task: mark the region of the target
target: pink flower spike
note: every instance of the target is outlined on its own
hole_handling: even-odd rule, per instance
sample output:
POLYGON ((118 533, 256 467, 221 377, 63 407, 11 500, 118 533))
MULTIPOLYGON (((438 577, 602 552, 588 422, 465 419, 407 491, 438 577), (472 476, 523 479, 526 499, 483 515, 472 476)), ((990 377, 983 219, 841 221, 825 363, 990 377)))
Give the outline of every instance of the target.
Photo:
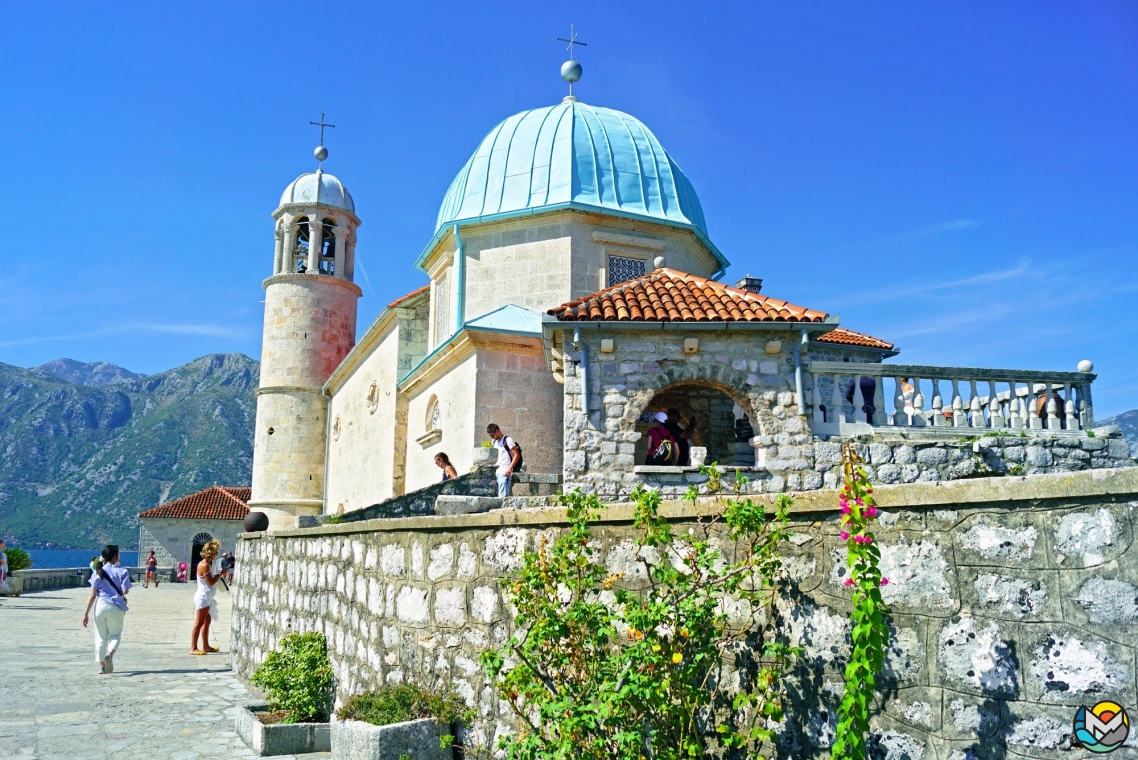
POLYGON ((841 540, 845 541, 849 539, 850 535, 849 533, 845 531, 841 531, 839 535, 840 535, 841 540))
POLYGON ((864 502, 861 498, 857 498, 856 497, 855 502, 858 506, 864 506, 864 502))
POLYGON ((865 509, 863 513, 867 516, 872 517, 876 515, 878 511, 876 507, 870 506, 865 509))
POLYGON ((843 583, 844 586, 849 587, 854 585, 854 582, 852 578, 846 578, 844 582, 843 583))
POLYGON ((880 582, 880 586, 885 586, 889 584, 889 579, 883 577, 880 582))
POLYGON ((852 509, 846 504, 842 504, 840 508, 842 513, 848 515, 852 513, 852 509))

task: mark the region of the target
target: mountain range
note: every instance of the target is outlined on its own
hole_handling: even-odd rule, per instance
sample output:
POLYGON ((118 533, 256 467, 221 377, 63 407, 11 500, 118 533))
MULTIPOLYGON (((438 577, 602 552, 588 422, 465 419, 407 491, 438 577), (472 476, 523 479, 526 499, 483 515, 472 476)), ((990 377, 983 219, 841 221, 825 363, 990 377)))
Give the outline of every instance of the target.
POLYGON ((213 354, 160 374, 141 375, 105 362, 84 363, 62 358, 29 370, 0 363, 0 537, 25 548, 92 548, 108 541, 134 548, 138 539, 137 512, 214 484, 245 485, 251 482, 252 451, 259 363, 241 354, 213 354))

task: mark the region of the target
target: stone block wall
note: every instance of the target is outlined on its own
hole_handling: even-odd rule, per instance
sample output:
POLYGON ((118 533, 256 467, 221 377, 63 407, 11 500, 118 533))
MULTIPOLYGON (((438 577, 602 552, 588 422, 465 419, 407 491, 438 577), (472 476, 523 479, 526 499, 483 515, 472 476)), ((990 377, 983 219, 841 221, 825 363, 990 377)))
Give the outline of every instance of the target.
MULTIPOLYGON (((892 640, 872 722, 877 757, 960 760, 1010 755, 1049 758, 1069 746, 1074 709, 1109 697, 1129 706, 1136 702, 1134 629, 1138 622, 1138 560, 1132 551, 1138 502, 1138 469, 1112 470, 878 487, 883 514, 877 535, 889 584, 882 590, 893 611, 892 640)), ((487 743, 515 726, 480 668, 478 654, 507 640, 513 627, 502 581, 520 567, 522 552, 566 524, 561 509, 539 509, 474 515, 383 520, 247 537, 240 542, 233 610, 233 667, 246 678, 287 631, 321 631, 328 637, 340 699, 378 685, 412 679, 449 681, 477 712, 479 720, 463 740, 487 743)), ((789 683, 791 697, 777 755, 819 759, 828 755, 849 647, 848 594, 843 587, 845 549, 838 538, 834 491, 797 494, 792 537, 783 560, 789 593, 780 606, 785 636, 806 651, 789 683)), ((614 572, 627 569, 633 532, 629 507, 611 506, 598 530, 606 563, 614 572)), ((692 512, 681 503, 664 505, 679 532, 691 525, 692 512)), ((1119 756, 1133 757, 1135 739, 1119 756)))
POLYGON ((221 554, 235 551, 239 536, 244 530, 241 521, 217 520, 198 520, 163 518, 144 518, 140 521, 140 537, 139 562, 144 562, 150 550, 154 550, 160 567, 174 567, 181 562, 191 563, 193 537, 205 532, 221 543, 221 554))

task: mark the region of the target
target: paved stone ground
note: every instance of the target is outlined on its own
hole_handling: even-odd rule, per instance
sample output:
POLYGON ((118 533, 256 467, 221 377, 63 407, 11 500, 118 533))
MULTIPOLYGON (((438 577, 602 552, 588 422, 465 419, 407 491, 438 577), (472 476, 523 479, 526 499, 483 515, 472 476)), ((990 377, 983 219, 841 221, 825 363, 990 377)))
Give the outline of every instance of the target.
MULTIPOLYGON (((136 586, 128 596, 130 607, 113 675, 99 675, 94 658, 93 632, 80 626, 88 589, 69 589, 0 600, 0 758, 48 760, 187 760, 254 756, 234 732, 235 706, 258 701, 258 696, 234 676, 229 669, 230 596, 222 590, 218 595, 221 615, 210 642, 222 652, 199 658, 188 654, 192 617, 192 585, 164 583, 158 589, 136 586)), ((328 753, 313 753, 299 758, 330 758, 328 753)))

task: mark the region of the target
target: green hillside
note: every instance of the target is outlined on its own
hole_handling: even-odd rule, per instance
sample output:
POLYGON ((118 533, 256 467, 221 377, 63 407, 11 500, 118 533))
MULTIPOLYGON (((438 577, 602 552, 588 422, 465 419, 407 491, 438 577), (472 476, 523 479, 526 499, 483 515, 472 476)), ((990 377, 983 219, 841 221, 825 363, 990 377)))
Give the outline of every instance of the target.
POLYGON ((259 363, 241 354, 214 354, 163 373, 94 386, 62 380, 44 367, 28 370, 0 363, 0 535, 25 547, 86 548, 110 541, 133 547, 138 541, 137 513, 166 500, 182 496, 212 484, 241 485, 251 482, 252 450, 259 363))

